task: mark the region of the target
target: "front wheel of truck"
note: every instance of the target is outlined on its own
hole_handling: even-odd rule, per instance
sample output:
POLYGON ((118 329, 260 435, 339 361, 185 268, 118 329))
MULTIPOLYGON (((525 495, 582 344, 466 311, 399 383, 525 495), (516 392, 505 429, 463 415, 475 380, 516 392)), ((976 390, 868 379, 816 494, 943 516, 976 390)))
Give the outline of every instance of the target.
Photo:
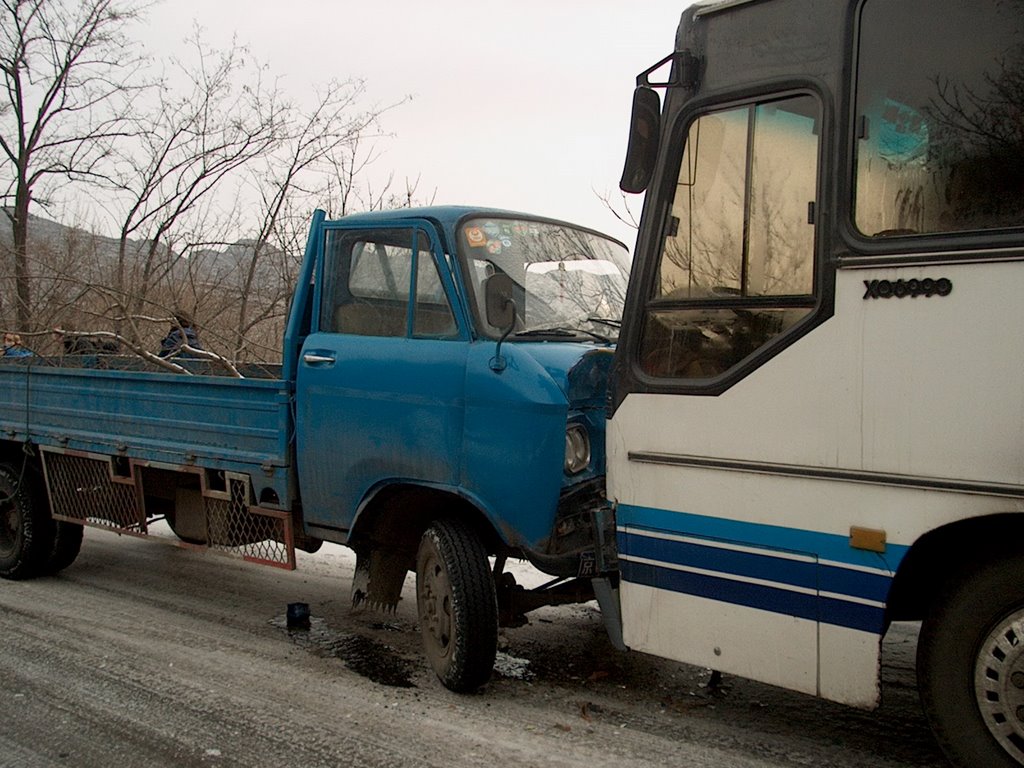
POLYGON ((422 536, 417 555, 417 607, 426 654, 432 667, 444 686, 453 691, 463 693, 474 691, 486 683, 491 675, 496 655, 498 626, 496 594, 485 547, 478 536, 467 526, 455 520, 441 520, 432 524, 422 536))
POLYGON ((0 577, 8 579, 23 579, 38 575, 50 557, 54 544, 54 534, 50 518, 43 505, 34 503, 34 490, 26 472, 10 464, 0 462, 0 577))

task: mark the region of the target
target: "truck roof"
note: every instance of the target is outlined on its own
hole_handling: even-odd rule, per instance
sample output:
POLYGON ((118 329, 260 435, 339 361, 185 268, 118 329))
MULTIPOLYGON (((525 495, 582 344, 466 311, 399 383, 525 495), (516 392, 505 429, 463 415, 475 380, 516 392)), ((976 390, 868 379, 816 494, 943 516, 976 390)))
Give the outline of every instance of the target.
POLYGON ((619 241, 606 234, 585 226, 559 219, 506 209, 488 207, 461 205, 436 205, 354 213, 343 217, 337 221, 358 223, 363 222, 369 223, 407 219, 427 219, 435 221, 445 227, 455 227, 461 219, 471 216, 505 218, 516 218, 548 222, 593 232, 609 239, 619 241))

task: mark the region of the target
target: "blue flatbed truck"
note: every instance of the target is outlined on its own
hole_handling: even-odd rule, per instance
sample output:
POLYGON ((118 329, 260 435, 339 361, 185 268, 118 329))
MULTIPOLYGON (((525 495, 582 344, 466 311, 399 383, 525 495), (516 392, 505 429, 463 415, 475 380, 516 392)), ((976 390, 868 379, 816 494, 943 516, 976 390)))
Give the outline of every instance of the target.
POLYGON ((416 572, 418 613, 427 657, 443 684, 455 691, 473 690, 488 680, 493 665, 499 623, 513 625, 536 606, 591 598, 594 578, 609 568, 612 524, 603 505, 605 388, 628 278, 629 256, 621 242, 564 222, 490 209, 440 206, 347 216, 334 222, 315 212, 284 336, 281 364, 241 367, 237 377, 208 361, 177 360, 186 375, 156 368, 140 358, 114 355, 0 358, 0 576, 13 580, 58 572, 75 561, 86 525, 144 537, 162 525, 184 545, 222 551, 254 561, 294 569, 296 548, 313 552, 325 541, 349 545, 357 555, 352 601, 387 607, 397 603, 407 572, 416 572), (541 591, 525 591, 503 568, 508 557, 524 558, 556 579, 541 591))

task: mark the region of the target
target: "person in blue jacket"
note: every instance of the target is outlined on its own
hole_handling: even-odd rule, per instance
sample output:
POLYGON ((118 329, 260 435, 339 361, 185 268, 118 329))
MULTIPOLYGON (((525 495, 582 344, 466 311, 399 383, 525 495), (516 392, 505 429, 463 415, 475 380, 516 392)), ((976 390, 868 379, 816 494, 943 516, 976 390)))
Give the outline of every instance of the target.
POLYGON ((175 357, 190 357, 187 351, 180 351, 185 344, 193 349, 203 350, 191 318, 188 314, 180 311, 174 314, 174 323, 166 336, 162 339, 160 349, 158 353, 159 357, 175 356, 175 357))
POLYGON ((32 356, 33 353, 22 345, 20 335, 15 333, 8 332, 4 334, 2 356, 9 357, 23 357, 32 356))

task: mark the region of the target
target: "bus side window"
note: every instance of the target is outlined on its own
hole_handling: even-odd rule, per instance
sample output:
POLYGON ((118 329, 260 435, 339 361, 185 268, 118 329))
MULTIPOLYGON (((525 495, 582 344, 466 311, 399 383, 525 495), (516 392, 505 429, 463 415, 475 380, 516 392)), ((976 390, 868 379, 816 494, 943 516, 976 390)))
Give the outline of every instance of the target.
POLYGON ((1020 4, 995 1, 948 4, 922 34, 921 20, 935 14, 935 5, 924 0, 870 0, 862 5, 857 66, 857 121, 854 210, 854 224, 862 235, 872 238, 976 232, 1020 227, 1024 218, 1024 135, 1020 105, 1024 100, 1024 35, 1020 4), (912 54, 907 51, 908 41, 916 41, 912 54))
POLYGON ((808 315, 814 308, 815 248, 814 207, 817 185, 819 104, 813 96, 799 96, 742 106, 700 116, 688 126, 671 213, 672 220, 659 261, 655 284, 648 301, 640 347, 640 366, 647 375, 660 378, 709 379, 725 373, 808 315))

